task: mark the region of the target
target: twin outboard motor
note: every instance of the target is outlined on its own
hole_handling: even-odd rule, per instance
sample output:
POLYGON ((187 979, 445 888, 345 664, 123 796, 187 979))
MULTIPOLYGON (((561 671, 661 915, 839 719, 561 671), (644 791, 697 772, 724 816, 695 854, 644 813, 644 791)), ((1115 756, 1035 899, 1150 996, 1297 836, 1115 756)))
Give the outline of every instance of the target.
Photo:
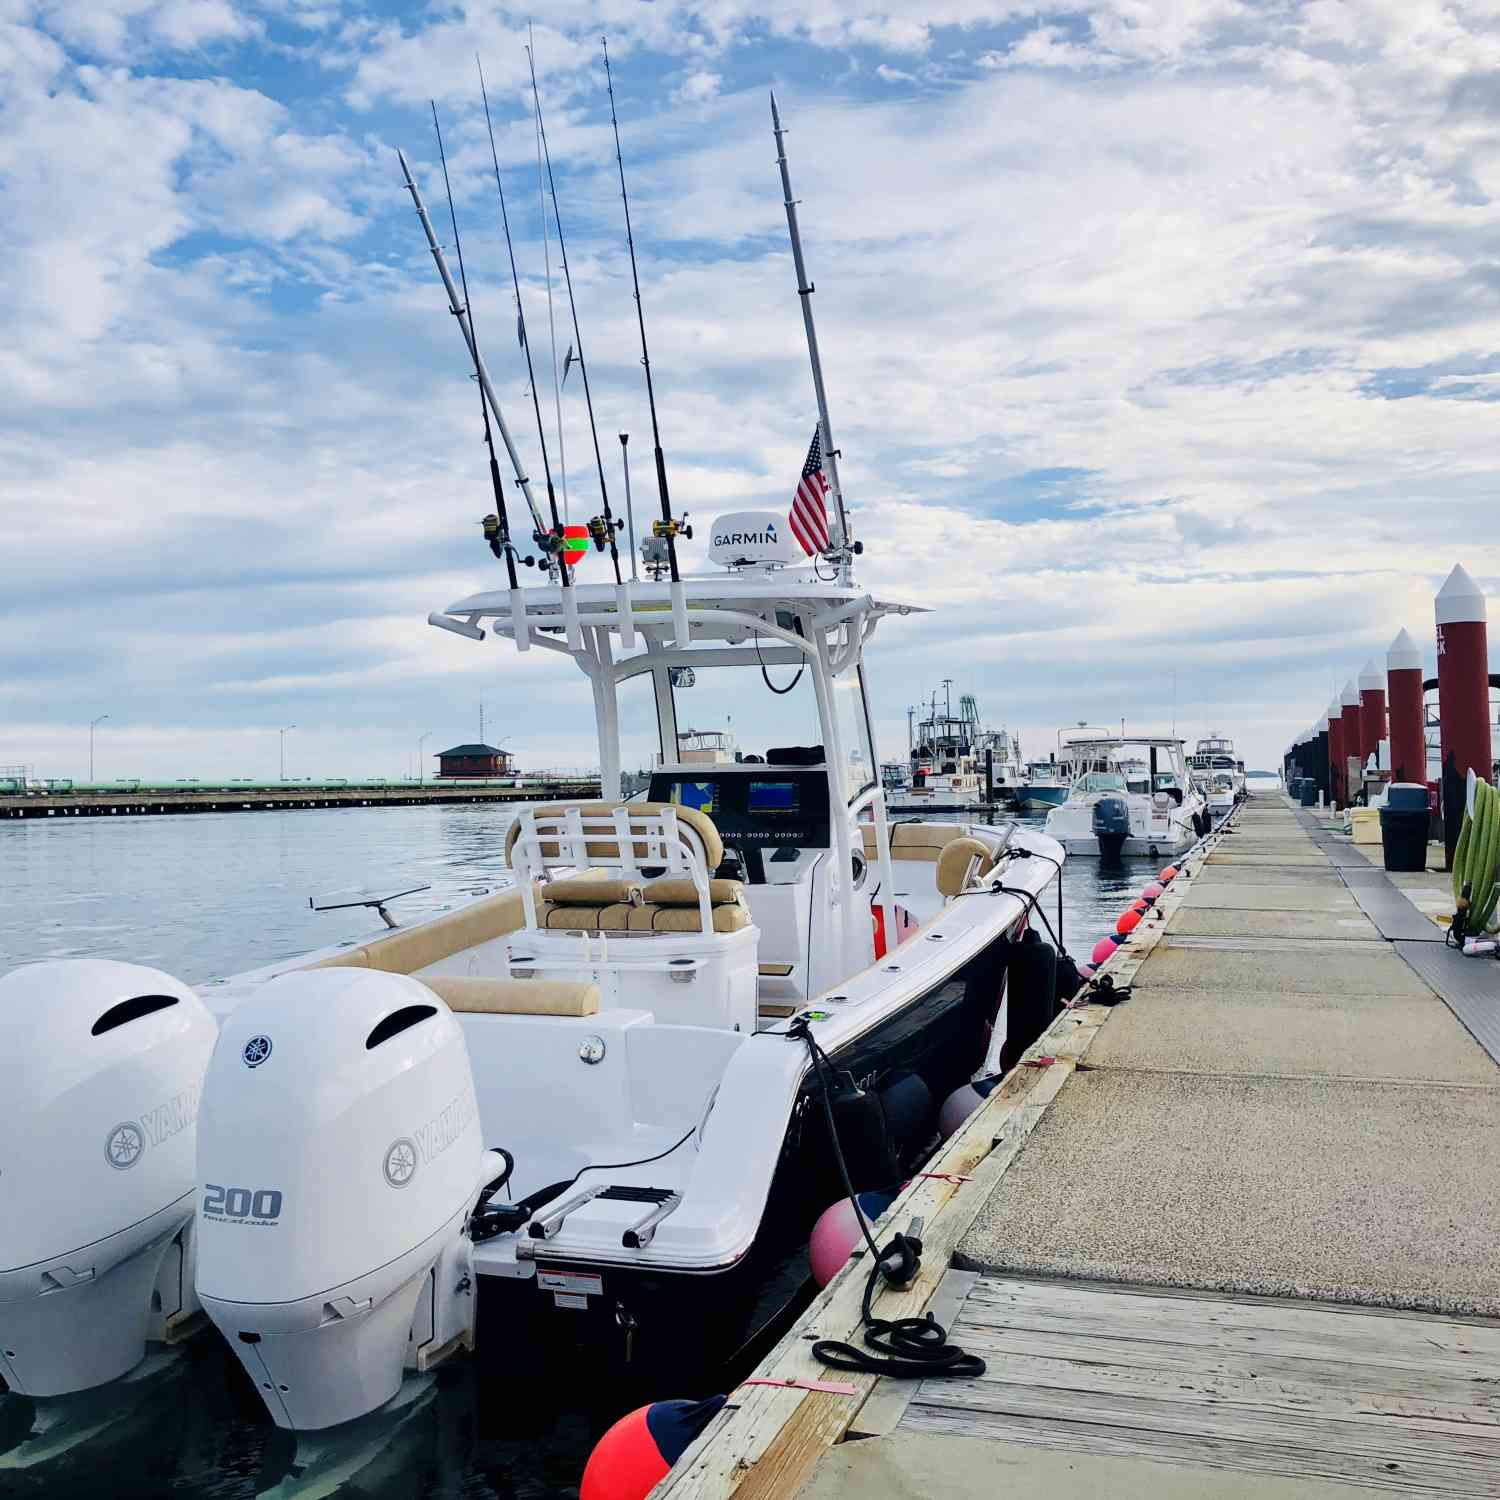
POLYGON ((301 1430, 325 1428, 366 1414, 397 1394, 406 1365, 425 1368, 452 1348, 472 1346, 475 1301, 468 1220, 483 1185, 498 1169, 498 1158, 484 1151, 468 1056, 461 1028, 443 1001, 414 978, 358 968, 329 968, 279 976, 227 1016, 205 1083, 199 1143, 197 1292, 205 1308, 253 1380, 278 1426, 301 1430))
POLYGON ((1116 796, 1102 796, 1095 802, 1093 810, 1093 830, 1098 840, 1101 856, 1110 859, 1118 859, 1122 852, 1124 844, 1130 833, 1130 817, 1128 804, 1124 798, 1116 796))
POLYGON ((38 1398, 83 1390, 122 1376, 144 1358, 146 1342, 193 1312, 191 1260, 199 1093, 215 1040, 215 1020, 190 988, 158 969, 89 958, 23 966, 0 979, 0 1374, 13 1390, 38 1398))

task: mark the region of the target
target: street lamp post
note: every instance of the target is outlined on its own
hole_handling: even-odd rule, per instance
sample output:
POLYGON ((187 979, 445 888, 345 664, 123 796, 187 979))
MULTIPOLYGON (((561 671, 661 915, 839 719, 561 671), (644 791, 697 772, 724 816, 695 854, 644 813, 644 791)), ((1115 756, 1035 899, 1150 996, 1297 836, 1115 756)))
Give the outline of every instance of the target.
POLYGON ((99 716, 90 722, 89 729, 89 781, 93 784, 95 772, 95 763, 94 750, 95 732, 97 725, 111 716, 107 713, 99 716))
POLYGON ((284 726, 279 730, 280 742, 280 780, 284 782, 286 778, 285 765, 285 735, 295 729, 296 725, 284 726))
POLYGON ((432 732, 428 731, 421 736, 418 741, 418 755, 419 785, 425 784, 425 764, 423 756, 423 749, 426 739, 432 736, 432 732))

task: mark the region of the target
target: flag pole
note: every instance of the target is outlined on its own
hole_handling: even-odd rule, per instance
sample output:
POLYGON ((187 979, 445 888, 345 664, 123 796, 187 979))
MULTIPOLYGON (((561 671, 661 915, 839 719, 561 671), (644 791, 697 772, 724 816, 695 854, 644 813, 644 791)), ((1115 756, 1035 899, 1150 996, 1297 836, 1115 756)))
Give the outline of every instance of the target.
POLYGON ((792 193, 783 139, 783 128, 773 91, 770 102, 778 154, 777 161, 780 173, 799 296, 801 303, 818 409, 822 456, 834 495, 838 514, 838 528, 829 550, 836 555, 842 581, 849 581, 852 557, 857 550, 849 525, 838 468, 838 452, 832 438, 824 381, 811 302, 815 287, 807 280, 795 200, 792 193))

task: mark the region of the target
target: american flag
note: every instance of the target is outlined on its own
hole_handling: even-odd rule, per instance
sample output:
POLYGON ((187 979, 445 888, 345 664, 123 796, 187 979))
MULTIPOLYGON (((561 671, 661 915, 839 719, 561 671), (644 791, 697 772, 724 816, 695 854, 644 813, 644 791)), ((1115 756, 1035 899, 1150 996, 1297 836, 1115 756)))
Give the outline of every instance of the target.
POLYGON ((790 523, 793 534, 807 555, 811 556, 826 550, 830 541, 825 499, 830 487, 822 469, 821 430, 816 428, 791 506, 790 523))

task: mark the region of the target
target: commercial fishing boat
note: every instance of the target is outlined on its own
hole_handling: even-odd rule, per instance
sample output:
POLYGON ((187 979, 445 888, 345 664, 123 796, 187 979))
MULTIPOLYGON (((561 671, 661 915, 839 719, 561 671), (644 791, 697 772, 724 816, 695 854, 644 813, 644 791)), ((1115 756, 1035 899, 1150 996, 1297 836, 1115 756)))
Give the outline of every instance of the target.
POLYGON ((918 722, 910 757, 910 782, 891 803, 890 811, 972 811, 1009 798, 1016 781, 1018 747, 1006 731, 986 731, 981 724, 975 697, 962 694, 957 713, 951 702, 951 678, 942 684, 945 702, 939 706, 936 689, 931 694, 925 717, 918 722), (992 799, 989 776, 995 777, 995 791, 992 799), (1008 790, 1000 792, 1002 782, 1008 790))
MULTIPOLYGON (((1022 995, 1031 916, 1065 852, 1040 831, 889 819, 871 722, 868 649, 876 627, 922 607, 859 582, 805 295, 830 513, 815 556, 787 547, 787 515, 744 513, 716 522, 708 572, 684 574, 657 443, 662 517, 642 546, 647 578, 621 576, 608 506, 602 527, 616 581, 577 582, 562 553, 563 528, 535 524, 552 578, 519 587, 499 476, 486 532, 510 582, 445 603, 428 621, 463 638, 571 661, 590 685, 603 797, 524 809, 493 851, 511 884, 408 927, 389 913, 404 887, 369 888, 326 903, 368 907, 385 922, 369 935, 194 989, 148 967, 89 960, 32 964, 0 979, 0 1139, 7 1141, 0 1241, 0 1372, 14 1389, 45 1396, 114 1379, 202 1304, 280 1427, 317 1430, 373 1411, 397 1393, 404 1373, 478 1344, 514 1370, 544 1350, 581 1344, 596 1358, 669 1366, 680 1387, 742 1337, 775 1272, 840 1192, 823 1101, 858 1189, 895 1185, 935 1147, 937 1107, 951 1089, 1013 1061, 1018 1004, 1050 1016, 1053 996, 1022 995), (734 676, 738 759, 682 738, 690 683, 714 671, 734 676), (622 690, 654 706, 660 755, 643 801, 620 798, 622 690), (798 679, 815 741, 778 743, 782 697, 798 679)), ((511 445, 465 310, 410 174, 407 181, 494 421, 511 445)), ((807 287, 784 153, 779 157, 800 289, 807 287)))
POLYGON ((1045 829, 1072 854, 1095 854, 1109 858, 1136 856, 1174 857, 1195 843, 1212 824, 1203 796, 1192 783, 1184 755, 1184 741, 1175 737, 1114 735, 1094 738, 1075 733, 1068 741, 1071 763, 1079 769, 1072 780, 1067 799, 1048 814, 1045 829))

